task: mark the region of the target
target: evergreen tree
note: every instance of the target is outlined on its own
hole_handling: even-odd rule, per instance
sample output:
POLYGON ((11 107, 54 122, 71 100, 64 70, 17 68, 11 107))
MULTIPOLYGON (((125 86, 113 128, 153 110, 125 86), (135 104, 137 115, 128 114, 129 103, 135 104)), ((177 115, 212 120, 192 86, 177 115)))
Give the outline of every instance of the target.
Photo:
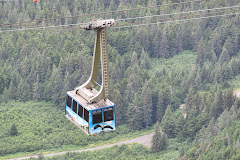
POLYGON ((156 31, 156 33, 154 39, 154 44, 153 42, 154 48, 154 56, 159 58, 160 56, 161 58, 161 53, 160 55, 161 51, 161 45, 160 44, 162 40, 162 34, 160 30, 156 31))
POLYGON ((52 95, 50 96, 52 101, 57 104, 61 103, 60 102, 60 98, 61 92, 60 88, 63 88, 61 87, 62 85, 62 76, 59 68, 53 67, 53 70, 52 75, 50 79, 51 83, 52 83, 51 85, 52 95))
POLYGON ((163 116, 164 116, 166 108, 164 101, 164 96, 162 91, 160 91, 158 97, 157 108, 156 115, 156 119, 161 122, 163 116))
POLYGON ((175 137, 175 128, 176 130, 175 125, 176 127, 174 116, 172 114, 171 107, 172 106, 168 105, 166 111, 166 112, 162 119, 161 124, 162 127, 164 132, 168 135, 169 138, 175 137))
POLYGON ((147 69, 145 70, 149 70, 151 66, 150 60, 148 55, 143 49, 142 52, 140 59, 140 66, 142 70, 147 69))
POLYGON ((187 96, 185 102, 185 104, 187 112, 192 108, 195 107, 195 100, 194 95, 195 97, 194 88, 192 84, 191 84, 189 88, 187 96))
POLYGON ((222 76, 222 67, 219 65, 217 68, 215 75, 215 79, 214 77, 215 82, 220 83, 223 81, 222 76))
POLYGON ((2 75, 0 75, 0 95, 4 90, 5 86, 4 81, 4 79, 2 75))
POLYGON ((158 152, 165 149, 167 147, 168 143, 168 139, 166 134, 160 130, 159 124, 158 120, 155 127, 155 129, 154 134, 152 138, 152 147, 151 145, 152 152, 158 152))
POLYGON ((167 33, 167 31, 165 31, 162 36, 161 45, 160 43, 160 47, 161 51, 160 49, 161 57, 165 58, 169 58, 170 57, 169 48, 169 43, 167 33))
POLYGON ((14 82, 12 81, 11 80, 10 85, 8 90, 9 92, 9 99, 16 99, 17 98, 16 95, 16 90, 17 90, 15 86, 14 87, 14 82))
POLYGON ((229 65, 233 73, 233 77, 234 76, 240 73, 240 59, 235 57, 233 57, 229 63, 229 65))
POLYGON ((183 137, 183 134, 185 133, 182 132, 183 128, 186 123, 186 120, 182 114, 183 113, 179 113, 177 117, 175 129, 176 130, 176 134, 179 138, 183 137))
POLYGON ((25 81, 24 83, 23 81, 23 89, 22 87, 23 91, 23 93, 22 91, 20 98, 19 96, 20 100, 25 101, 27 101, 31 99, 32 95, 32 89, 30 88, 30 84, 25 81))
POLYGON ((200 43, 202 43, 203 37, 203 30, 201 29, 201 25, 198 25, 193 37, 194 39, 194 45, 193 50, 198 52, 199 54, 199 46, 203 44, 200 43))
POLYGON ((121 124, 125 122, 126 124, 126 114, 127 108, 124 104, 123 106, 122 97, 122 96, 119 90, 117 89, 116 88, 113 92, 112 96, 111 94, 112 98, 111 98, 115 104, 116 108, 115 106, 116 110, 116 122, 117 124, 121 124))
POLYGON ((219 61, 220 65, 224 65, 222 64, 227 63, 231 60, 230 59, 228 52, 226 48, 223 48, 222 52, 220 56, 219 61))
POLYGON ((143 90, 143 101, 144 107, 143 105, 144 110, 143 115, 144 116, 143 121, 145 127, 148 127, 152 122, 152 113, 153 109, 152 100, 152 93, 150 88, 145 89, 147 90, 143 90))
POLYGON ((37 78, 35 84, 34 83, 33 96, 34 100, 38 101, 40 98, 39 84, 39 77, 37 73, 37 78))
POLYGON ((131 62, 132 67, 134 65, 138 65, 138 56, 136 52, 134 51, 132 55, 131 62))
POLYGON ((183 49, 183 43, 182 40, 183 42, 182 35, 182 30, 183 29, 179 28, 176 34, 176 41, 177 53, 181 52, 183 49))
POLYGON ((161 149, 161 136, 159 122, 157 121, 155 128, 154 134, 152 138, 152 148, 151 146, 152 152, 159 152, 161 149))
POLYGON ((217 92, 217 93, 214 103, 213 102, 211 113, 212 117, 217 118, 223 111, 223 106, 224 104, 223 99, 223 95, 222 90, 220 87, 217 92))
POLYGON ((18 132, 17 128, 15 124, 14 123, 11 127, 9 134, 10 132, 10 136, 15 136, 19 133, 18 132))
POLYGON ((224 44, 224 48, 228 51, 228 54, 232 56, 235 55, 236 49, 237 51, 235 44, 234 43, 234 39, 233 38, 229 36, 225 42, 224 44))
POLYGON ((232 88, 228 90, 224 93, 223 98, 224 105, 224 109, 230 110, 230 109, 234 104, 234 103, 233 88, 232 88))
POLYGON ((223 82, 225 82, 230 79, 233 75, 233 73, 229 66, 228 67, 227 63, 224 63, 222 67, 222 78, 223 82))
POLYGON ((197 125, 198 121, 197 114, 195 113, 197 113, 195 108, 194 107, 190 109, 189 112, 187 119, 186 128, 184 129, 186 129, 185 133, 186 133, 188 137, 194 138, 194 137, 196 134, 198 130, 199 129, 197 125))
POLYGON ((202 37, 198 45, 197 51, 196 64, 199 64, 201 66, 204 64, 206 52, 206 46, 202 37))
POLYGON ((3 102, 8 102, 9 100, 9 91, 5 86, 4 92, 3 90, 2 98, 3 102))
POLYGON ((212 43, 212 47, 214 52, 217 56, 218 57, 219 57, 222 51, 222 40, 220 35, 221 33, 216 32, 213 37, 212 43))
MULTIPOLYGON (((130 104, 130 106, 128 108, 128 116, 127 114, 128 120, 128 124, 130 128, 134 130, 138 130, 142 128, 143 116, 142 112, 143 112, 142 108, 138 106, 135 104, 130 104)), ((137 102, 135 101, 134 101, 135 103, 137 102)))

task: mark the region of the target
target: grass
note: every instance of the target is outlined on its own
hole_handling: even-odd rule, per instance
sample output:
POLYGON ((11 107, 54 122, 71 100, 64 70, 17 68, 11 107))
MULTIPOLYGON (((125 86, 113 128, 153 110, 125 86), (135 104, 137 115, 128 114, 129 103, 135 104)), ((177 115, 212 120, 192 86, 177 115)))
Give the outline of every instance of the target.
POLYGON ((177 157, 180 153, 182 149, 182 145, 184 150, 186 150, 190 147, 190 143, 186 141, 181 143, 176 139, 170 139, 169 141, 169 145, 166 149, 156 153, 152 153, 150 149, 136 143, 127 145, 125 144, 119 147, 115 146, 110 148, 106 148, 101 150, 92 151, 88 151, 77 153, 69 153, 52 157, 46 158, 44 158, 49 160, 62 159, 152 159, 169 160, 173 160, 177 158, 177 157))
POLYGON ((196 54, 195 54, 191 51, 183 51, 183 52, 168 59, 160 58, 162 59, 154 58, 151 60, 152 68, 151 72, 153 73, 157 71, 159 71, 165 67, 166 69, 171 70, 182 70, 191 69, 195 62, 196 54))
MULTIPOLYGON (((71 151, 85 149, 90 148, 94 148, 100 146, 102 146, 119 142, 137 137, 139 137, 153 132, 153 127, 139 131, 136 131, 126 134, 119 135, 106 141, 97 141, 94 143, 89 144, 84 146, 72 145, 64 145, 58 148, 54 148, 45 150, 38 150, 31 152, 20 152, 12 154, 10 154, 0 157, 0 160, 8 159, 12 158, 23 157, 28 156, 37 155, 40 153, 44 154, 55 153, 65 151, 71 151)), ((120 126, 119 130, 121 128, 120 126)), ((106 134, 108 134, 107 132, 106 134)))
POLYGON ((122 141, 140 136, 153 132, 153 126, 149 128, 138 131, 133 131, 127 128, 127 126, 119 126, 116 131, 94 136, 88 136, 68 120, 64 117, 64 112, 52 104, 44 102, 12 102, 0 104, 0 123, 1 127, 0 138, 0 159, 12 158, 38 154, 40 151, 44 154, 49 153, 82 149, 95 147, 109 144, 117 142, 122 141), (18 136, 10 136, 9 133, 12 124, 16 124, 18 131, 18 136))

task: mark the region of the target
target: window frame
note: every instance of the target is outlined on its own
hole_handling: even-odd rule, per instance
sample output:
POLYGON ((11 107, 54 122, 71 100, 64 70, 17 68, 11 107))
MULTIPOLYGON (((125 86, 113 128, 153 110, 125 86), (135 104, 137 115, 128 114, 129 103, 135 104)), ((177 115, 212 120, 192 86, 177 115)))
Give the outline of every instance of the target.
POLYGON ((77 103, 78 105, 77 100, 76 102, 73 98, 72 105, 72 109, 76 114, 77 112, 77 103), (75 106, 75 104, 76 104, 76 105, 75 106))
POLYGON ((70 109, 72 106, 72 102, 73 98, 68 95, 67 96, 67 105, 70 109), (69 107, 69 97, 71 99, 71 103, 69 107))
POLYGON ((84 120, 88 122, 89 124, 89 112, 84 106, 84 120), (86 117, 87 117, 87 118, 86 119, 86 117))
POLYGON ((83 109, 84 107, 82 105, 78 104, 78 116, 82 118, 83 118, 83 111, 84 113, 83 109), (81 111, 81 116, 79 112, 79 111, 81 111), (80 108, 81 108, 81 109, 80 110, 80 108))
POLYGON ((115 120, 114 119, 114 108, 112 107, 108 107, 110 108, 104 108, 103 111, 104 116, 103 119, 104 117, 104 122, 111 121, 115 120), (110 120, 108 120, 105 118, 107 113, 110 113, 108 112, 112 112, 111 115, 112 115, 110 120), (111 110, 108 109, 112 108, 111 109, 111 110), (107 110, 107 111, 106 112, 106 110, 107 110))
POLYGON ((102 123, 103 121, 103 110, 101 109, 96 110, 92 111, 92 123, 95 124, 102 123), (96 117, 96 116, 100 116, 101 117, 96 117), (100 120, 101 118, 101 121, 96 121, 99 120, 100 120))

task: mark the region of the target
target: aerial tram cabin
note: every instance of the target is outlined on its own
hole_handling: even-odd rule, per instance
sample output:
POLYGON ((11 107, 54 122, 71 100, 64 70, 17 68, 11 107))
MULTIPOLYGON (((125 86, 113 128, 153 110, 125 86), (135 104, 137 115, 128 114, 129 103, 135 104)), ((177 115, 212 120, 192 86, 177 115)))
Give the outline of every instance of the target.
POLYGON ((106 37, 106 27, 114 25, 115 21, 114 19, 110 19, 106 20, 101 19, 92 21, 85 25, 81 26, 83 28, 87 30, 96 30, 96 36, 94 48, 92 68, 90 77, 87 82, 73 90, 67 92, 66 107, 66 117, 85 132, 86 134, 90 135, 94 135, 102 132, 115 130, 115 104, 108 99, 108 88, 109 84, 108 67, 107 42, 106 37), (99 66, 101 60, 102 84, 100 86, 100 90, 96 90, 94 87, 99 84, 96 82, 99 72, 99 66))
POLYGON ((67 93, 66 114, 69 119, 70 120, 76 125, 82 129, 86 134, 93 135, 99 133, 103 131, 108 131, 115 130, 115 105, 109 100, 103 101, 105 100, 99 100, 101 101, 90 104, 87 104, 85 99, 84 99, 80 96, 79 96, 73 91, 72 91, 67 92, 67 93))

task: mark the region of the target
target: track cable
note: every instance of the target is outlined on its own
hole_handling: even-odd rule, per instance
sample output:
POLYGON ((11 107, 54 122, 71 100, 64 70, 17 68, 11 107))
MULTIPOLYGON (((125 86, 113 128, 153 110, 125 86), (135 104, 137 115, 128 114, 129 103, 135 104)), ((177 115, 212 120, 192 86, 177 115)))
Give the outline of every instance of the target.
POLYGON ((77 15, 73 16, 58 17, 47 19, 43 19, 32 21, 27 21, 12 23, 4 24, 0 24, 0 26, 6 26, 19 25, 29 23, 36 23, 45 21, 61 19, 73 18, 80 17, 90 16, 104 14, 112 13, 116 13, 130 11, 146 9, 159 7, 170 6, 182 4, 185 4, 197 2, 202 2, 202 0, 195 0, 191 1, 187 1, 183 2, 173 3, 158 5, 150 6, 146 7, 142 7, 127 9, 111 11, 100 12, 88 14, 77 15))

